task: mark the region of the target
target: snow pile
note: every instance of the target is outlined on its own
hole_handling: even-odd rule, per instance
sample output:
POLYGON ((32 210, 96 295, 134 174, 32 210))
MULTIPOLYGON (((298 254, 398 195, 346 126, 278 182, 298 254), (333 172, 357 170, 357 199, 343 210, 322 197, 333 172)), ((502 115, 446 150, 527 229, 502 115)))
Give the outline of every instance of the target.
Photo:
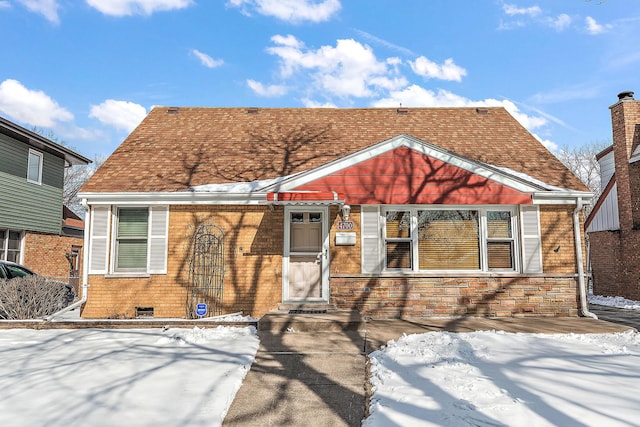
POLYGON ((221 326, 216 328, 99 330, 95 329, 61 330, 0 330, 0 352, 2 359, 0 370, 2 393, 0 400, 0 425, 16 427, 25 426, 160 426, 219 426, 255 357, 259 344, 254 327, 234 328, 221 326))
POLYGON ((640 302, 632 300, 627 299, 619 296, 614 297, 610 296, 590 295, 589 298, 589 303, 597 305, 608 306, 619 308, 635 310, 640 310, 640 302))
POLYGON ((242 312, 235 313, 205 318, 199 320, 208 320, 218 322, 254 322, 259 320, 258 318, 254 318, 250 316, 241 314, 242 312))
POLYGON ((637 368, 640 363, 640 335, 631 331, 617 334, 577 335, 514 334, 494 332, 455 333, 439 332, 405 336, 370 355, 373 392, 369 417, 362 426, 583 426, 621 426, 636 425, 640 419, 640 396, 637 392, 639 378, 637 368))

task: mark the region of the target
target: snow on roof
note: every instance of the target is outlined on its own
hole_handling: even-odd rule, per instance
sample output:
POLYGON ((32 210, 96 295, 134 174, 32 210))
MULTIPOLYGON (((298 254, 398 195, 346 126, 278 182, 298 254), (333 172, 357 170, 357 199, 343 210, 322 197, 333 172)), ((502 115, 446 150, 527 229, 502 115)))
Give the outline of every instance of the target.
POLYGON ((521 172, 505 167, 500 167, 492 165, 492 167, 512 176, 522 179, 551 191, 570 191, 568 189, 551 185, 546 183, 531 176, 525 173, 521 172))
POLYGON ((278 183, 285 179, 287 177, 280 177, 272 179, 251 181, 247 182, 224 183, 220 184, 208 184, 190 187, 188 191, 197 192, 226 193, 247 193, 258 192, 265 188, 278 183))

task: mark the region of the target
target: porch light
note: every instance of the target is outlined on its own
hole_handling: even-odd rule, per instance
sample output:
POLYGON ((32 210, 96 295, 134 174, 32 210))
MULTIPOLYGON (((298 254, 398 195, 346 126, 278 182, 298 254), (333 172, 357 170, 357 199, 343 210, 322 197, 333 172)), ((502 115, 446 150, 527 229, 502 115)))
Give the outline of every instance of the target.
POLYGON ((349 220, 349 216, 351 209, 351 208, 349 205, 345 204, 343 205, 342 205, 340 209, 342 218, 343 221, 347 221, 349 220))

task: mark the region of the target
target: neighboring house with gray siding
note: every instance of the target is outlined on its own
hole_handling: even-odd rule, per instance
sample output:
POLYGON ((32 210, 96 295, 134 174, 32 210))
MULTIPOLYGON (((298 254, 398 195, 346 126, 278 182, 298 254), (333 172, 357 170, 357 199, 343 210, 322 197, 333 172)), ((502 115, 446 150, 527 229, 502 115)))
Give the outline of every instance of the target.
POLYGON ((67 255, 78 263, 83 242, 82 237, 83 221, 63 206, 63 188, 65 168, 74 165, 85 165, 92 162, 78 153, 24 128, 0 116, 0 197, 3 201, 0 205, 0 259, 21 263, 43 275, 60 277, 69 275, 70 264, 67 255))

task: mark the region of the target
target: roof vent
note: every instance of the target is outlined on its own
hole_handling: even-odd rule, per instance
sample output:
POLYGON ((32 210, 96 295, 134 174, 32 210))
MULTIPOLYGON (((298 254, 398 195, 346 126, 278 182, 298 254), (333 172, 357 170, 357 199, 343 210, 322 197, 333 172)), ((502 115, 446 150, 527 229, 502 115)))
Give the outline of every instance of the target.
POLYGON ((247 113, 250 114, 257 114, 259 112, 258 108, 254 107, 249 107, 251 108, 247 108, 247 113))
POLYGON ((488 109, 486 108, 476 108, 476 113, 479 114, 488 114, 488 109))
POLYGON ((408 114, 409 110, 408 108, 404 107, 400 106, 402 107, 397 108, 397 114, 401 115, 405 115, 408 114))
POLYGON ((179 112, 179 107, 169 107, 167 111, 168 114, 178 114, 179 112))
POLYGON ((617 95, 619 100, 621 101, 630 100, 634 100, 634 92, 632 91, 623 91, 617 95))

